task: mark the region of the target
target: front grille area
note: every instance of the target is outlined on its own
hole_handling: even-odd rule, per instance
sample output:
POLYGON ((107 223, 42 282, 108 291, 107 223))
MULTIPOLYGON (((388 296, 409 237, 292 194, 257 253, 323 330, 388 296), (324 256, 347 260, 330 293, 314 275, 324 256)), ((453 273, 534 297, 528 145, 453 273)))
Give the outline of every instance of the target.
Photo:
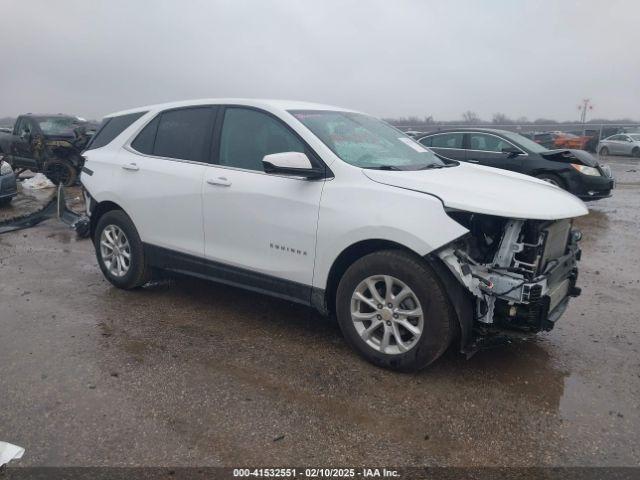
POLYGON ((558 220, 541 229, 544 237, 544 247, 539 267, 545 269, 549 261, 556 259, 562 256, 566 253, 571 228, 571 224, 570 220, 558 220))
POLYGON ((534 285, 524 285, 522 295, 522 301, 527 302, 535 302, 539 301, 542 295, 542 287, 539 283, 534 285))

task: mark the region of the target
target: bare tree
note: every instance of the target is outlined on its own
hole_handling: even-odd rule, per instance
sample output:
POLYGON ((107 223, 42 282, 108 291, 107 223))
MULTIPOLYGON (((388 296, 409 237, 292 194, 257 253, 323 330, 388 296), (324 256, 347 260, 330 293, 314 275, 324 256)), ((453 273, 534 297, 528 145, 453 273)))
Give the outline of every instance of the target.
POLYGON ((480 119, 477 113, 469 110, 462 114, 463 122, 463 123, 468 124, 475 124, 480 123, 480 119))
POLYGON ((502 113, 495 113, 492 118, 492 123, 498 125, 504 125, 511 124, 514 122, 508 117, 502 113))

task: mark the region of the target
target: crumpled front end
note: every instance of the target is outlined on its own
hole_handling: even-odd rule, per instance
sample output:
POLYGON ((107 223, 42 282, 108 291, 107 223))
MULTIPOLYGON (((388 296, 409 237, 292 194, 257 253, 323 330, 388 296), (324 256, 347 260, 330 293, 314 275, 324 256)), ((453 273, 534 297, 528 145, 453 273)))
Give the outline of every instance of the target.
POLYGON ((530 220, 514 219, 450 210, 449 215, 470 230, 468 234, 443 248, 437 254, 454 276, 473 295, 474 307, 473 329, 475 340, 501 333, 532 333, 551 330, 566 308, 570 297, 579 296, 580 290, 576 285, 578 274, 577 264, 581 254, 578 244, 582 233, 572 228, 572 219, 550 220, 530 220))

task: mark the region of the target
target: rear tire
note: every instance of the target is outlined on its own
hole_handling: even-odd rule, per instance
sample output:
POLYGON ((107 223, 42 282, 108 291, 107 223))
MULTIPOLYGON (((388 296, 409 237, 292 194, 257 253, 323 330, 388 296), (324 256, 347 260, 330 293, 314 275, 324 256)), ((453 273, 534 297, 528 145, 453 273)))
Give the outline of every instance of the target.
POLYGON ((537 175, 537 178, 551 184, 559 187, 566 190, 566 186, 563 180, 558 176, 554 174, 548 173, 545 173, 537 175))
POLYGON ((99 265, 106 279, 115 286, 122 289, 131 289, 139 287, 151 281, 151 269, 148 265, 145 257, 143 245, 136 228, 130 218, 121 210, 111 210, 104 214, 99 220, 96 227, 94 239, 94 244, 99 265))
POLYGON ((367 360, 380 367, 403 371, 415 371, 425 367, 441 356, 449 346, 456 332, 455 317, 444 289, 433 270, 418 256, 399 250, 384 250, 367 255, 354 262, 346 271, 339 283, 336 298, 336 309, 338 322, 348 344, 367 360), (377 296, 371 289, 376 289, 377 296))
POLYGON ((3 207, 9 205, 12 201, 13 197, 8 197, 0 199, 0 207, 3 207))
POLYGON ((43 167, 43 172, 51 182, 57 185, 61 184, 66 187, 74 185, 77 178, 77 172, 74 166, 70 162, 60 159, 53 159, 46 162, 43 167))
POLYGON ((609 151, 608 147, 602 147, 599 152, 600 156, 607 156, 609 155, 609 151))

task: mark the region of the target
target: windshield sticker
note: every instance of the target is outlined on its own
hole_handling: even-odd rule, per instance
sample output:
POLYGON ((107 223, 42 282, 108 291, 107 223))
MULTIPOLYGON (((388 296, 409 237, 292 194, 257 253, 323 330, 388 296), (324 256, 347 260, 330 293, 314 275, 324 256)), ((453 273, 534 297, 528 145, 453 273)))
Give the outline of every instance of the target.
POLYGON ((399 137, 398 140, 399 140, 418 152, 423 153, 429 151, 416 142, 408 138, 404 137, 399 137))

